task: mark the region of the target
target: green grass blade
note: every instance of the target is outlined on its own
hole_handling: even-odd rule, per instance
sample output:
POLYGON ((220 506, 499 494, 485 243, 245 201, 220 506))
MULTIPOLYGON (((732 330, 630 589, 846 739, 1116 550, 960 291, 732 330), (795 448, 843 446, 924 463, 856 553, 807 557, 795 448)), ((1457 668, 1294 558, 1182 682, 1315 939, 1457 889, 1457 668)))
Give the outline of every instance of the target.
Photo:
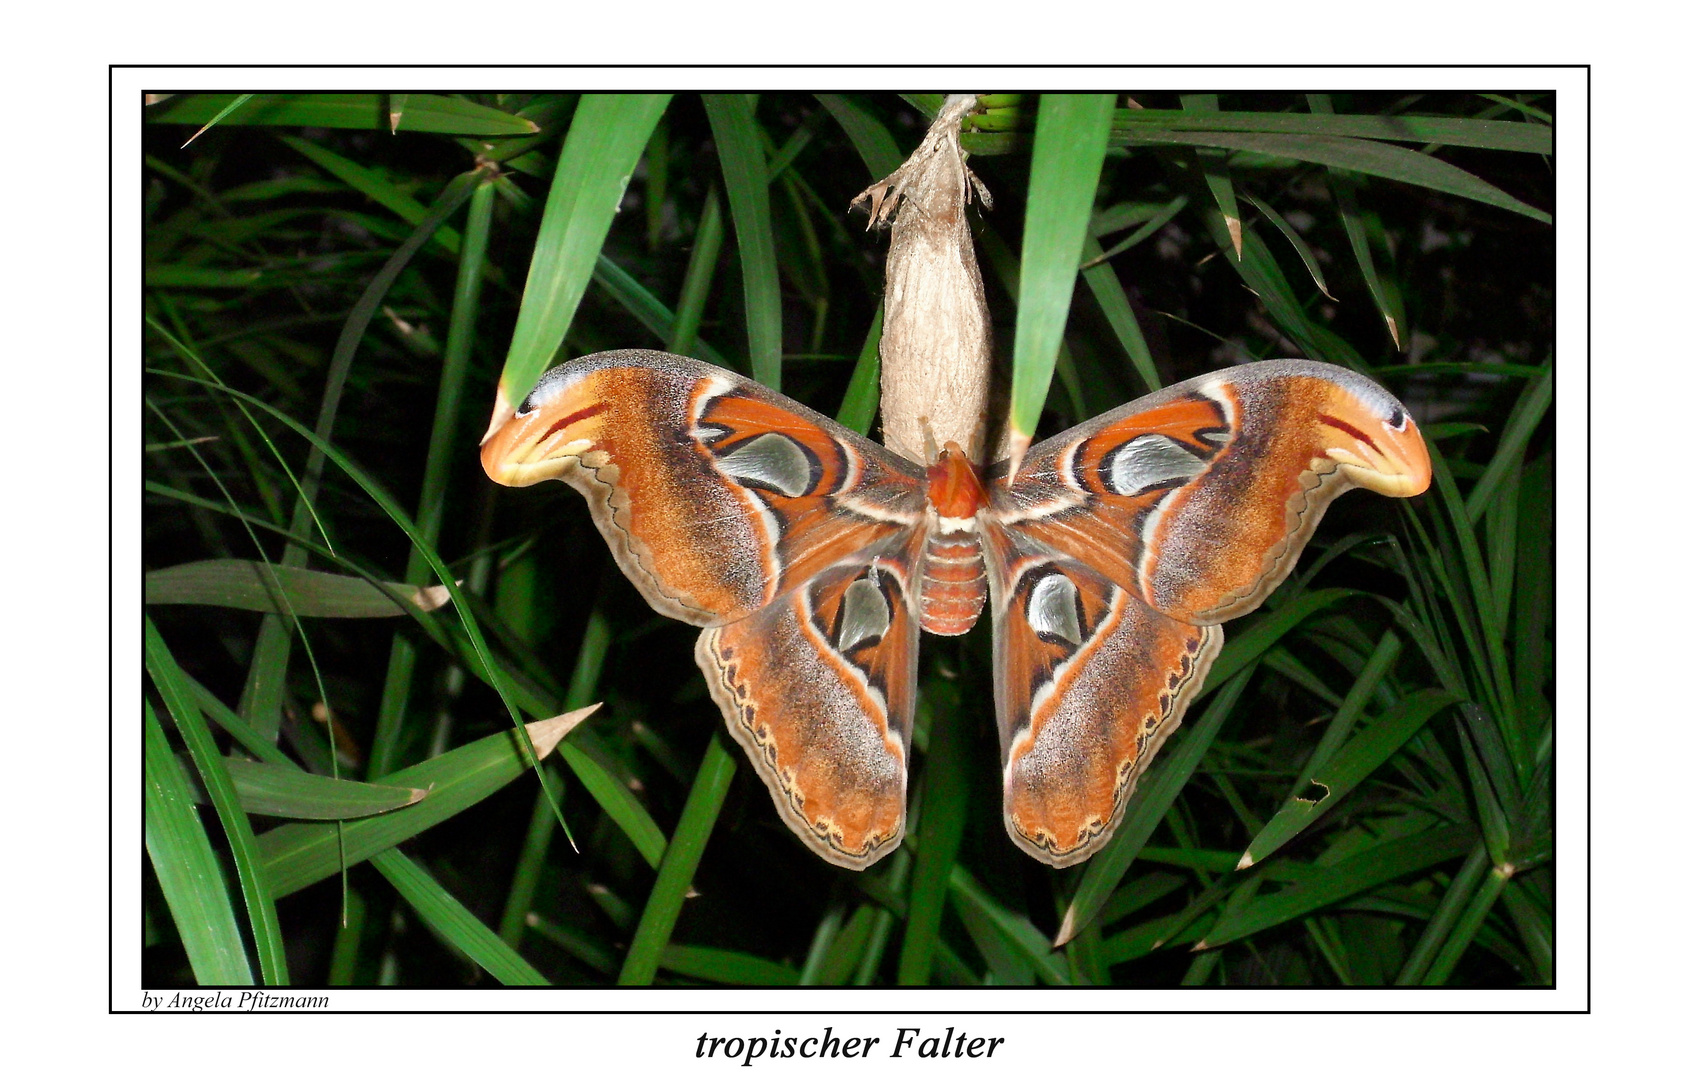
MULTIPOLYGON (((851 985, 862 987, 872 985, 881 967, 899 914, 889 906, 879 906, 874 911, 867 944, 851 979, 851 985)), ((899 850, 891 856, 890 862, 894 864, 885 879, 892 888, 900 888, 911 865, 911 858, 906 850, 899 850)))
MULTIPOLYGON (((1221 950, 1208 950, 1194 953, 1192 961, 1179 985, 1192 986, 1207 985, 1208 981, 1218 971, 1222 955, 1221 950)), ((1229 920, 1247 908, 1262 883, 1253 875, 1232 887, 1221 907, 1221 920, 1229 920)))
POLYGON ((1249 132, 1375 139, 1440 144, 1550 155, 1555 147, 1551 127, 1520 122, 1398 115, 1310 115, 1288 112, 1213 112, 1205 116, 1182 110, 1117 110, 1113 120, 1114 142, 1121 145, 1129 134, 1152 130, 1176 131, 1249 132))
POLYGON ((1206 695, 1255 661, 1285 635, 1312 615, 1351 596, 1360 595, 1357 591, 1343 588, 1327 588, 1306 593, 1267 612, 1249 628, 1233 633, 1222 648, 1210 670, 1199 696, 1206 695))
POLYGON ((1067 985, 1072 981, 1062 957, 1053 950, 1049 941, 1028 919, 1009 910, 995 901, 964 867, 957 865, 950 872, 948 882, 951 894, 958 908, 970 908, 994 928, 1008 946, 1017 951, 1025 962, 1030 964, 1041 980, 1050 985, 1067 985))
MULTIPOLYGON (((1455 546, 1461 560, 1462 580, 1457 581, 1446 575, 1454 615, 1475 664, 1479 685, 1485 695, 1484 703, 1502 724, 1510 715, 1505 706, 1512 691, 1508 674, 1508 660, 1503 640, 1486 632, 1493 622, 1491 608, 1493 594, 1478 539, 1461 498, 1447 458, 1431 447, 1434 486, 1444 517, 1439 520, 1449 525, 1447 540, 1455 546)), ((1511 756, 1520 757, 1519 731, 1505 730, 1505 738, 1511 741, 1511 756)))
POLYGON ((1064 333, 1102 166, 1113 100, 1111 95, 1044 94, 1039 107, 1021 259, 1011 395, 1011 425, 1016 440, 1030 441, 1042 411, 1064 333))
MULTIPOLYGON (((1361 370, 1365 367, 1362 358, 1348 342, 1312 320, 1274 257, 1254 228, 1243 228, 1241 257, 1236 257, 1238 248, 1219 214, 1204 213, 1199 216, 1223 253, 1235 254, 1226 261, 1262 303, 1279 329, 1294 341, 1305 356, 1361 370)), ((1194 169, 1186 170, 1174 164, 1170 172, 1177 184, 1187 189, 1196 206, 1208 205, 1209 197, 1194 169)))
MULTIPOLYGON (((231 397, 266 412, 308 440, 314 449, 340 468, 361 488, 408 537, 418 551, 424 554, 442 585, 450 594, 475 656, 475 669, 500 695, 517 730, 521 725, 518 709, 514 704, 510 678, 497 667, 465 596, 440 558, 419 534, 415 526, 391 496, 333 446, 285 413, 258 399, 231 388, 172 373, 154 373, 214 388, 231 397)), ((536 768, 538 763, 532 755, 529 739, 517 744, 518 750, 536 768)), ((563 830, 570 833, 556 805, 555 815, 563 830)), ((185 348, 166 333, 167 340, 180 349, 185 348)))
POLYGON ((840 986, 848 984, 864 961, 869 957, 876 968, 878 947, 874 946, 874 927, 882 920, 890 921, 889 912, 872 904, 861 904, 832 940, 827 950, 814 970, 799 980, 802 985, 840 986))
POLYGON ((562 759, 601 808, 630 840, 650 867, 657 867, 667 846, 664 834, 634 793, 594 754, 575 744, 576 740, 562 744, 562 759))
POLYGON ((1127 293, 1112 266, 1105 259, 1105 253, 1095 238, 1087 236, 1082 249, 1086 267, 1081 274, 1126 356, 1147 390, 1153 392, 1162 386, 1155 368, 1154 361, 1131 307, 1127 293))
POLYGON ((744 94, 710 94, 703 97, 719 156, 736 236, 743 279, 745 316, 749 345, 750 369, 755 380, 773 389, 781 389, 782 355, 782 323, 777 256, 774 242, 767 164, 752 102, 744 94))
MULTIPOLYGON (((278 137, 283 142, 362 195, 389 210, 404 222, 416 225, 428 215, 429 209, 417 201, 410 193, 393 183, 379 171, 365 167, 306 139, 287 135, 278 137)), ((442 223, 431 236, 451 254, 457 255, 461 246, 461 238, 457 230, 442 223)))
POLYGON ((1210 928, 1198 948, 1212 948, 1300 918, 1377 886, 1463 856, 1476 841, 1472 828, 1461 826, 1443 826, 1374 846, 1331 865, 1316 868, 1297 883, 1255 900, 1230 920, 1222 919, 1210 928))
MULTIPOLYGON (((491 264, 486 258, 495 190, 493 180, 478 184, 468 203, 466 239, 459 258, 447 338, 417 508, 417 528, 425 543, 435 547, 440 539, 450 477, 459 473, 453 466, 464 450, 459 434, 462 402, 476 330, 485 273, 491 264)), ((411 638, 398 633, 392 641, 368 762, 368 775, 381 775, 398 768, 402 732, 411 695, 417 651, 411 638)), ((421 584, 429 581, 430 567, 421 549, 409 548, 405 581, 421 584)))
POLYGON ((193 794, 175 758, 150 702, 144 698, 144 832, 146 849, 197 980, 202 985, 253 985, 253 976, 221 867, 195 810, 193 794))
MULTIPOLYGON (((1233 253, 1236 258, 1242 258, 1242 220, 1232 182, 1226 152, 1215 148, 1199 147, 1194 152, 1206 185, 1222 218, 1223 223, 1233 244, 1233 253)), ((1207 113, 1218 112, 1218 94, 1185 94, 1180 97, 1182 109, 1188 112, 1207 113)))
MULTIPOLYGON (((677 348, 672 347, 680 344, 683 318, 673 312, 632 276, 606 256, 598 256, 594 280, 673 352, 694 357, 723 367, 728 365, 723 355, 714 347, 697 335, 691 335, 686 343, 677 348)), ((699 326, 701 312, 699 308, 691 317, 692 324, 699 326)), ((700 299, 705 302, 705 293, 700 299)))
POLYGON ((1125 239, 1116 243, 1102 254, 1085 260, 1082 267, 1088 270, 1095 261, 1112 258, 1138 245, 1164 228, 1191 201, 1187 195, 1179 193, 1163 204, 1131 204, 1124 210, 1119 207, 1112 207, 1097 214, 1092 221, 1091 236, 1098 238, 1140 222, 1139 227, 1125 239))
POLYGON ((562 148, 543 214, 520 309, 499 384, 499 403, 511 408, 521 400, 552 361, 563 342, 597 264, 597 260, 630 178, 671 95, 587 94, 580 100, 562 148))
POLYGON ((829 907, 816 925, 809 949, 798 975, 798 985, 819 985, 821 971, 835 944, 844 930, 844 906, 840 903, 834 903, 829 907))
POLYGON ((1359 207, 1349 180, 1335 175, 1332 189, 1340 214, 1343 227, 1357 267, 1389 333, 1394 348, 1402 350, 1402 333, 1397 309, 1393 307, 1390 283, 1382 280, 1377 270, 1369 247, 1363 211, 1359 207))
POLYGON ((1336 709, 1344 701, 1322 678, 1284 646, 1276 646, 1263 655, 1263 664, 1267 669, 1280 675, 1336 709))
MULTIPOLYGON (((499 928, 501 938, 516 947, 533 907, 533 902, 553 835, 552 810, 561 793, 561 779, 556 770, 545 770, 543 779, 550 791, 538 791, 531 819, 513 875, 499 928)), ((573 771, 587 786, 608 781, 600 794, 591 792, 600 806, 618 808, 606 810, 654 868, 664 848, 664 836, 627 786, 613 781, 613 772, 592 759, 597 752, 592 748, 581 751, 587 759, 573 771), (639 837, 649 838, 646 844, 639 837)), ((593 702, 613 632, 602 604, 598 602, 588 617, 564 703, 567 711, 584 707, 593 702)), ((594 731, 585 728, 578 737, 586 743, 594 731)))
POLYGON ((277 765, 225 757, 224 766, 229 773, 243 808, 250 813, 275 817, 314 820, 339 820, 363 817, 385 812, 420 801, 428 794, 424 789, 372 784, 310 774, 293 765, 277 765))
POLYGON ((230 848, 260 964, 261 975, 268 986, 288 985, 289 977, 282 935, 257 841, 221 755, 189 688, 179 678, 180 668, 151 619, 144 619, 145 666, 194 762, 202 784, 216 812, 230 848))
POLYGON ((1063 954, 1068 965, 1071 982, 1077 985, 1110 986, 1113 982, 1102 946, 1103 942, 1101 930, 1096 921, 1084 926, 1076 936, 1065 945, 1063 954))
POLYGON ((1491 587, 1489 617, 1487 633, 1500 640, 1508 635, 1510 612, 1514 597, 1518 544, 1517 516, 1523 500, 1521 492, 1521 461, 1518 456, 1508 467, 1500 486, 1503 494, 1491 501, 1485 513, 1485 531, 1484 544, 1487 574, 1491 587))
MULTIPOLYGON (((507 729, 382 778, 387 785, 428 789, 429 795, 421 801, 377 817, 342 824, 296 823, 276 827, 257 838, 266 874, 275 897, 283 897, 338 872, 344 864, 353 865, 414 836, 486 798, 528 771, 535 746, 521 747, 518 733, 507 729)), ((559 737, 558 727, 572 717, 528 724, 525 733, 548 749, 551 739, 559 737)))
MULTIPOLYGON (((1357 177, 1336 167, 1329 167, 1329 183, 1339 210, 1343 227, 1358 268, 1387 327, 1394 346, 1401 350, 1400 305, 1394 309, 1388 283, 1382 282, 1370 251, 1363 213, 1358 206, 1354 184, 1357 177)), ((1332 112, 1330 95, 1322 94, 1309 94, 1308 99, 1312 112, 1324 115, 1332 112)))
POLYGON ((379 587, 361 578, 240 559, 216 559, 187 563, 144 574, 144 602, 148 604, 197 604, 308 617, 358 618, 391 617, 407 614, 403 605, 410 603, 423 610, 434 610, 447 600, 447 594, 439 588, 432 590, 387 581, 379 587))
POLYGON ((799 975, 795 968, 744 952, 715 948, 670 944, 662 952, 661 966, 672 972, 702 981, 732 985, 765 986, 789 986, 799 984, 799 975))
MULTIPOLYGON (((679 297, 676 315, 670 332, 667 336, 667 351, 703 359, 708 358, 704 343, 699 339, 699 329, 706 303, 714 282, 724 237, 723 217, 717 187, 712 187, 708 192, 697 228, 679 297)), ((727 366, 722 359, 713 362, 727 366)))
POLYGON ((1422 986, 1441 986, 1447 983, 1466 950, 1477 941, 1488 915, 1503 892, 1507 879, 1494 870, 1484 875, 1434 960, 1422 977, 1422 986))
POLYGON ((439 938, 468 957, 504 985, 547 986, 548 981, 409 857, 396 849, 376 853, 372 862, 407 903, 439 938))
POLYGON ((1538 376, 1527 384, 1513 409, 1490 462, 1471 490, 1465 504, 1467 521, 1478 523, 1488 505, 1496 499, 1511 469, 1520 464, 1532 435, 1549 411, 1553 397, 1554 364, 1543 365, 1538 376))
POLYGON ((1012 986, 1030 986, 1037 982, 1036 967, 1029 956, 1009 941, 1008 936, 1001 932, 985 908, 956 894, 952 906, 988 969, 984 981, 989 985, 1012 986))
POLYGON ((970 782, 968 773, 969 745, 957 695, 949 685, 934 681, 926 687, 933 714, 925 764, 923 801, 918 815, 915 871, 910 884, 908 915, 898 964, 897 985, 926 986, 931 980, 932 967, 951 871, 965 830, 970 782))
POLYGON ((611 978, 617 967, 617 957, 613 949, 598 939, 591 931, 574 926, 564 925, 534 913, 527 920, 528 927, 534 930, 539 937, 559 947, 600 976, 611 978))
POLYGON ((821 93, 814 95, 844 130, 867 167, 869 178, 881 178, 889 175, 901 166, 904 158, 888 129, 857 100, 847 95, 821 93))
POLYGON ((1513 674, 1520 725, 1527 740, 1536 742, 1549 723, 1550 702, 1544 691, 1554 681, 1554 652, 1549 633, 1554 613, 1554 585, 1555 565, 1552 548, 1555 533, 1554 498, 1554 457, 1549 450, 1527 465, 1520 484, 1516 552, 1515 589, 1510 613, 1513 627, 1513 674))
POLYGON ((879 344, 883 329, 884 307, 882 301, 876 309, 836 418, 839 423, 865 436, 870 430, 878 409, 881 371, 879 344))
POLYGON ((927 123, 934 119, 942 107, 945 99, 944 94, 918 93, 904 93, 899 95, 909 104, 919 112, 927 123))
POLYGON ((1474 200, 1548 224, 1552 215, 1513 197, 1498 188, 1457 167, 1412 150, 1368 140, 1337 138, 1332 136, 1149 131, 1137 133, 1127 140, 1128 145, 1212 147, 1267 155, 1340 168, 1347 171, 1394 180, 1446 194, 1474 200))
POLYGON ((1186 884, 1187 878, 1165 871, 1156 870, 1141 875, 1130 882, 1117 888, 1107 902, 1101 907, 1095 925, 1110 926, 1165 897, 1186 884))
POLYGON ((361 978, 362 957, 360 949, 370 925, 371 906, 359 890, 350 888, 346 894, 343 906, 343 917, 337 926, 325 983, 329 986, 353 986, 365 980, 361 978))
POLYGON ((250 94, 239 94, 223 107, 210 119, 197 130, 183 145, 185 147, 205 132, 216 125, 248 103, 256 95, 250 94))
MULTIPOLYGON (((547 716, 554 712, 561 698, 561 692, 549 689, 547 679, 534 679, 525 671, 509 667, 500 671, 501 681, 498 686, 484 662, 487 646, 480 635, 475 641, 461 626, 461 632, 408 604, 405 609, 419 629, 463 665, 469 673, 501 692, 507 693, 520 709, 533 716, 547 716)), ((180 501, 186 505, 230 516, 245 524, 287 536, 294 542, 375 584, 382 584, 376 577, 364 574, 362 568, 310 539, 291 534, 274 523, 232 510, 226 506, 185 492, 146 482, 143 490, 180 501)), ((458 609, 472 612, 474 618, 489 618, 488 610, 477 598, 462 593, 457 599, 462 602, 458 609)), ((257 736, 259 731, 242 721, 242 729, 226 728, 241 739, 247 737, 239 732, 250 732, 257 736)), ((256 756, 266 760, 263 752, 244 741, 244 747, 256 756)), ((402 529, 415 528, 402 518, 402 529)), ((440 558, 431 553, 426 559, 437 558, 436 566, 441 566, 440 558)), ((491 626, 499 634, 502 628, 498 622, 491 626)), ((504 639, 504 645, 517 648, 514 642, 504 639)))
POLYGON ((1518 877, 1509 880, 1503 893, 1505 907, 1516 927, 1521 942, 1534 966, 1539 984, 1547 986, 1554 985, 1554 927, 1550 910, 1542 907, 1532 897, 1524 879, 1518 877))
MULTIPOLYGON (((1394 630, 1387 629, 1364 663, 1347 694, 1336 702, 1336 711, 1304 767, 1304 771, 1311 773, 1326 763, 1350 735, 1372 696, 1383 689, 1389 696, 1392 692, 1384 683, 1402 651, 1402 642, 1394 630)), ((1290 793, 1294 796, 1303 794, 1310 783, 1300 774, 1290 793)))
POLYGON ((1478 707, 1469 702, 1461 708, 1463 736, 1459 743, 1472 796, 1476 819, 1488 854, 1494 866, 1511 866, 1511 825, 1505 812, 1506 796, 1516 795, 1514 767, 1506 760, 1502 742, 1494 726, 1478 707))
POLYGON ((1458 926, 1462 915, 1488 874, 1490 858, 1483 844, 1476 844, 1462 866, 1451 880, 1419 939, 1411 950, 1395 980, 1397 985, 1420 985, 1425 983, 1427 974, 1445 943, 1458 926))
POLYGON ((680 817, 679 824, 668 843, 657 876, 618 978, 619 985, 651 985, 698 865, 736 770, 736 760, 725 746, 721 734, 711 737, 680 817))
POLYGON ((185 673, 180 673, 180 680, 206 716, 232 736, 245 752, 268 764, 298 768, 294 761, 273 743, 263 737, 210 690, 185 673))
POLYGON ((1339 802, 1403 746, 1435 713, 1459 700, 1446 690, 1426 689, 1405 698, 1382 715, 1369 721, 1359 733, 1316 769, 1304 771, 1304 792, 1291 796, 1246 849, 1238 868, 1250 867, 1292 839, 1339 802))
MULTIPOLYGON (((1146 920, 1104 939, 1102 950, 1105 961, 1111 965, 1147 956, 1160 949, 1194 944, 1201 939, 1208 922, 1205 918, 1224 902, 1237 880, 1232 876, 1222 873, 1210 882, 1179 912, 1146 920)), ((1251 875, 1259 880, 1260 871, 1251 871, 1251 875)))
MULTIPOLYGON (((549 791, 538 791, 534 800, 532 814, 514 870, 497 932, 503 941, 516 949, 527 930, 534 922, 534 899, 543 874, 543 867, 554 833, 551 807, 557 804, 563 792, 563 781, 557 770, 544 768, 542 781, 549 791)), ((610 963, 605 970, 611 974, 612 967, 610 963)))
POLYGON ((1318 290, 1329 299, 1337 300, 1329 291, 1323 274, 1313 250, 1288 221, 1271 206, 1249 192, 1245 192, 1245 198, 1280 231, 1299 256, 1318 290))
POLYGON ((643 193, 647 247, 650 252, 656 252, 661 248, 666 230, 666 218, 668 209, 672 204, 669 179, 671 172, 670 148, 673 144, 671 129, 667 116, 663 113, 657 122, 644 152, 647 173, 643 193))
MULTIPOLYGON (((147 108, 144 116, 148 123, 204 124, 216 118, 238 98, 248 99, 234 115, 219 119, 224 124, 390 130, 388 94, 360 94, 196 94, 173 98, 147 108)), ((396 130, 479 137, 530 135, 540 130, 532 121, 464 99, 428 94, 409 94, 396 130)))

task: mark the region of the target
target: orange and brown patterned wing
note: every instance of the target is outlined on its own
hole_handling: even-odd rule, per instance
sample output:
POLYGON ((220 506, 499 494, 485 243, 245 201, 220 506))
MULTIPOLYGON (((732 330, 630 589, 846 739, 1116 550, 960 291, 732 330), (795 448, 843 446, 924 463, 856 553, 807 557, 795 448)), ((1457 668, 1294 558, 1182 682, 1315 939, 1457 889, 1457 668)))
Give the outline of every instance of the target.
POLYGON ((908 577, 924 547, 925 472, 792 401, 722 369, 670 354, 631 351, 597 354, 551 370, 483 448, 483 464, 493 480, 516 487, 558 477, 583 492, 619 566, 658 612, 707 628, 698 639, 697 659, 728 726, 751 758, 787 824, 823 857, 840 865, 862 869, 897 848, 903 832, 919 626, 908 577))
POLYGON ((697 660, 731 730, 766 783, 784 821, 825 860, 861 870, 897 849, 904 830, 909 746, 914 708, 919 625, 909 578, 919 551, 912 546, 862 567, 841 567, 823 572, 769 606, 740 621, 704 630, 697 644, 697 660))
POLYGON ((1287 576, 1331 500, 1354 486, 1397 497, 1419 494, 1430 481, 1430 464, 1424 442, 1405 409, 1392 395, 1364 377, 1334 366, 1299 359, 1248 364, 1181 383, 1088 422, 1033 448, 1010 483, 992 485, 992 521, 1037 546, 1078 560, 1171 617, 1197 624, 1216 624, 1251 611, 1287 576))
POLYGON ((866 563, 881 549, 901 542, 925 520, 924 471, 816 413, 731 372, 684 357, 635 350, 595 354, 550 370, 482 449, 483 466, 492 480, 521 487, 549 479, 565 480, 583 494, 618 564, 656 611, 695 625, 720 625, 747 617, 825 571, 844 562, 866 563))
POLYGON ((992 530, 985 541, 993 613, 997 712, 1002 745, 1005 825, 1014 842, 1034 857, 1060 868, 1089 858, 1113 835, 1137 780, 1170 733, 1176 729, 1220 647, 1223 635, 1219 626, 1192 626, 1153 610, 1138 597, 1078 561, 1019 547, 1016 537, 992 530))

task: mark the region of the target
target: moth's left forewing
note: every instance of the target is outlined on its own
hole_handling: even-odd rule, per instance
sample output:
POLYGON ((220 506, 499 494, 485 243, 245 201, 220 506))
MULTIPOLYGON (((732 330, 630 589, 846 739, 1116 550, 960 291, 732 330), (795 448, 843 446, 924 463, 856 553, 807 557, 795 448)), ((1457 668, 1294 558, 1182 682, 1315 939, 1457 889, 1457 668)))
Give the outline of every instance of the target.
POLYGON ((697 643, 697 660, 732 732, 760 773, 786 823, 821 856, 838 865, 862 870, 897 848, 904 830, 909 747, 914 707, 919 629, 910 574, 924 537, 915 534, 909 548, 882 556, 865 565, 830 568, 746 619, 704 631, 697 643))
POLYGON ((594 519, 622 570, 658 612, 701 627, 741 619, 841 561, 867 561, 881 548, 900 543, 925 517, 924 472, 821 416, 739 375, 687 358, 639 349, 591 355, 550 370, 481 450, 486 473, 499 483, 519 487, 550 479, 564 480, 586 496, 594 519))

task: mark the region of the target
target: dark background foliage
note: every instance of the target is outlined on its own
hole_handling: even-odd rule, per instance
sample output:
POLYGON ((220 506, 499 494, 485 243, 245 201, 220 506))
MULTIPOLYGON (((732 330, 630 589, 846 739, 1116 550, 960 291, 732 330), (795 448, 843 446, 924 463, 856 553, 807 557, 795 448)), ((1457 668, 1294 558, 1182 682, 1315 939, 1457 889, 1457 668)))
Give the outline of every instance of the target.
MULTIPOLYGON (((918 970, 932 983, 1059 981, 1129 985, 1375 985, 1404 979, 1467 986, 1535 985, 1551 980, 1549 495, 1554 457, 1548 393, 1554 295, 1554 232, 1546 220, 1417 185, 1240 149, 1217 159, 1308 321, 1298 328, 1256 296, 1214 230, 1222 209, 1199 197, 1109 263, 1162 383, 1249 359, 1302 353, 1300 333, 1319 333, 1406 401, 1456 479, 1454 509, 1437 488, 1412 508, 1358 494, 1336 506, 1276 609, 1324 586, 1362 590, 1271 644, 1191 779, 1093 926, 1059 954, 1042 949, 1080 889, 1081 871, 1053 872, 1020 855, 1003 835, 986 629, 923 646, 921 748, 944 721, 963 731, 968 808, 946 909, 918 943, 907 915, 920 886, 892 864, 860 876, 824 865, 791 838, 751 769, 737 769, 660 964, 659 983, 895 981, 918 970), (1362 731, 1428 686, 1458 696, 1352 794, 1255 871, 1232 871, 1239 854, 1280 806, 1383 634, 1404 645, 1383 681, 1371 686, 1362 731), (1214 950, 1187 951, 1215 928, 1395 838, 1440 834, 1465 837, 1459 850, 1304 907, 1214 950), (1512 480, 1465 526, 1455 511, 1501 458, 1512 480), (1328 283, 1322 294, 1295 248, 1246 196, 1273 208, 1301 237, 1328 283), (1350 191, 1370 267, 1354 254, 1338 189, 1350 191), (1400 317, 1394 344, 1369 274, 1400 317), (1493 674, 1494 639, 1513 678, 1493 674)), ((606 704, 584 730, 588 750, 670 836, 720 720, 691 658, 692 630, 654 615, 618 574, 576 494, 557 484, 511 493, 486 481, 475 456, 520 302, 572 95, 473 95, 458 99, 541 119, 534 138, 265 122, 235 113, 184 147, 187 97, 150 105, 142 181, 147 342, 144 561, 149 573, 204 560, 282 559, 278 531, 249 531, 231 509, 283 529, 309 447, 296 434, 193 376, 248 394, 311 427, 351 310, 418 223, 404 208, 428 205, 480 159, 500 159, 463 395, 443 413, 438 400, 466 215, 408 259, 359 339, 329 441, 414 514, 434 447, 448 464, 436 548, 468 592, 501 666, 559 704, 579 693, 606 704)), ((434 612, 435 636, 410 619, 303 619, 307 644, 274 670, 256 662, 265 614, 156 600, 147 611, 182 671, 263 731, 268 721, 255 680, 276 682, 275 744, 310 773, 332 771, 322 702, 335 719, 340 775, 371 779, 511 728, 509 713, 469 661, 452 608, 434 612), (399 706, 392 669, 398 635, 417 656, 399 706)), ((550 982, 611 983, 656 885, 656 872, 622 826, 553 758, 571 850, 528 774, 400 845, 413 864, 550 982)), ((814 95, 769 94, 753 113, 771 166, 770 221, 781 288, 784 391, 830 415, 844 399, 880 303, 885 242, 848 203, 874 176, 836 111, 814 95)), ((560 358, 616 347, 666 348, 666 338, 633 312, 639 292, 672 309, 697 281, 708 287, 698 333, 733 367, 747 364, 749 308, 715 135, 698 97, 677 95, 666 109, 600 251, 605 263, 574 317, 560 358), (691 263, 709 217, 722 220, 724 245, 706 269, 691 263)), ((299 984, 462 985, 502 978, 449 920, 421 909, 371 864, 361 862, 277 901, 289 976, 299 984)), ((973 210, 1000 355, 1014 338, 1013 264, 1021 247, 1035 97, 1005 103, 1006 130, 966 140, 995 208, 973 210)), ((1107 309, 1080 285, 1043 433, 1056 431, 1146 390, 1107 309)), ((1111 145, 1095 203, 1100 242, 1111 250, 1191 184, 1212 160, 1192 146, 1111 145)), ((352 565, 388 582, 407 578, 411 541, 341 469, 329 468, 313 503, 327 542, 352 565)), ((1338 114, 1544 123, 1555 101, 1538 94, 1331 94, 1338 114)), ((1427 153, 1542 211, 1554 206, 1548 154, 1431 144, 1427 153)), ((195 982, 181 927, 150 875, 143 976, 149 985, 195 982)), ((926 129, 925 97, 842 98, 908 152, 926 129)), ((1309 115, 1300 95, 1225 94, 1224 114, 1309 115)), ((923 845, 929 760, 922 752, 915 784, 923 845)), ((1145 110, 1181 109, 1175 94, 1131 92, 1145 110)), ((254 812, 260 835, 282 819, 254 812)), ((208 814, 219 859, 232 858, 208 814)))

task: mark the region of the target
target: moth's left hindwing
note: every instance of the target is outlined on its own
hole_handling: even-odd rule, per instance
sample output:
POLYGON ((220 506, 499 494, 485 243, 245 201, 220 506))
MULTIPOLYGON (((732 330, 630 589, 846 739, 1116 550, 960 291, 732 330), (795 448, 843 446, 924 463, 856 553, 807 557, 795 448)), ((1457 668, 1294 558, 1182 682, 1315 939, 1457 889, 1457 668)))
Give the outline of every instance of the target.
POLYGON ((780 395, 722 369, 668 353, 629 351, 593 355, 550 370, 482 450, 490 478, 515 487, 558 477, 581 491, 620 568, 658 612, 703 627, 696 656, 733 735, 746 748, 786 822, 823 857, 840 865, 864 867, 894 849, 902 835, 919 632, 909 574, 922 544, 926 502, 923 470, 780 395))
POLYGON ((877 560, 864 567, 842 566, 825 572, 748 618, 702 632, 696 657, 729 727, 766 782, 783 819, 827 861, 862 870, 895 849, 903 836, 909 751, 917 671, 919 624, 908 580, 915 551, 877 560))

